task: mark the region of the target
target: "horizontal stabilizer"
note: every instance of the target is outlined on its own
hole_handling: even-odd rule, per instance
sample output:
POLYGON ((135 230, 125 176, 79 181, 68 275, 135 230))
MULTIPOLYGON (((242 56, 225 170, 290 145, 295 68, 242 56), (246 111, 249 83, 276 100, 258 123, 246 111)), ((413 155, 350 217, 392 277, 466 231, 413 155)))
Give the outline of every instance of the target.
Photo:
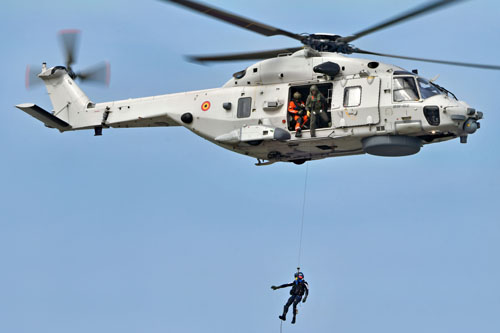
POLYGON ((16 107, 32 116, 33 117, 43 122, 46 126, 51 128, 55 128, 62 132, 71 129, 71 127, 69 124, 57 117, 47 111, 36 105, 31 103, 27 103, 23 104, 18 104, 16 107))

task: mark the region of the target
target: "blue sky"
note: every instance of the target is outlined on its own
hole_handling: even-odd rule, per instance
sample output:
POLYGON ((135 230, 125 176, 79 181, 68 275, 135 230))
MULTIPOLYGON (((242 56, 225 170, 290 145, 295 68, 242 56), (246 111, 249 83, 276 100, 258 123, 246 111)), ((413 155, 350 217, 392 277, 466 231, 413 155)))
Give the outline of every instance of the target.
MULTIPOLYGON (((262 168, 253 166, 254 160, 226 151, 180 128, 107 130, 97 139, 90 131, 59 134, 12 106, 26 101, 51 109, 45 89, 24 90, 25 64, 63 64, 56 36, 59 29, 76 28, 83 30, 77 69, 105 59, 112 63, 111 87, 81 86, 95 102, 222 86, 230 75, 251 63, 201 66, 185 62, 182 55, 254 50, 294 46, 294 41, 279 37, 266 38, 158 1, 21 1, 3 0, 0 15, 1 60, 2 64, 0 146, 4 156, 0 168, 0 298, 0 332, 266 332, 280 329, 278 317, 288 292, 269 290, 270 285, 291 281, 296 265, 305 166, 278 164, 262 168)), ((365 156, 336 158, 310 163, 301 266, 311 286, 311 297, 300 310, 297 326, 283 327, 288 332, 498 332, 500 328, 500 226, 498 104, 498 72, 386 59, 379 60, 418 70, 427 78, 440 74, 438 82, 485 114, 481 129, 463 146, 457 140, 424 147, 418 155, 396 159, 365 156)), ((499 63, 499 2, 474 0, 374 34, 357 41, 356 46, 369 50, 415 56, 484 63, 499 63)), ((210 3, 294 32, 352 33, 416 5, 413 1, 288 1, 256 0, 252 2, 217 0, 210 3)))

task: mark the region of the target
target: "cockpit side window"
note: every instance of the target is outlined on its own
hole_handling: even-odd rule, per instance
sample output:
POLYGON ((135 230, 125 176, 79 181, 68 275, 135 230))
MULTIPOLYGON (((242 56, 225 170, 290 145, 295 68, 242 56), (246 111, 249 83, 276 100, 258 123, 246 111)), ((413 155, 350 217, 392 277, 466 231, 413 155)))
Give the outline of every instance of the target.
POLYGON ((422 78, 418 78, 417 81, 419 85, 420 91, 420 93, 422 97, 422 99, 426 99, 433 96, 442 94, 442 93, 437 87, 427 80, 422 78))
POLYGON ((395 102, 412 101, 419 101, 419 95, 418 91, 414 77, 397 77, 393 79, 393 99, 395 102))

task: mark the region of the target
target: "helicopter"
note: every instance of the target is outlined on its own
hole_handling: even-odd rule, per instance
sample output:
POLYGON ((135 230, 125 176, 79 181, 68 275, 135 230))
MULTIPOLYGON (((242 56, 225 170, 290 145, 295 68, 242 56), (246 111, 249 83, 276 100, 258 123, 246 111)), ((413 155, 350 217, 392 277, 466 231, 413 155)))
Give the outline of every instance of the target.
POLYGON ((459 138, 461 143, 467 143, 468 136, 479 130, 483 113, 460 100, 450 91, 434 82, 418 75, 418 70, 409 71, 400 67, 368 59, 349 57, 350 54, 362 54, 500 71, 500 66, 410 57, 367 51, 353 46, 353 41, 390 26, 457 3, 462 0, 446 0, 432 1, 349 36, 343 36, 327 33, 297 34, 249 19, 199 2, 187 0, 162 0, 215 18, 265 36, 285 36, 303 44, 299 47, 246 53, 198 56, 191 56, 190 60, 201 63, 226 61, 259 60, 254 64, 234 74, 222 87, 218 88, 99 103, 94 103, 76 84, 75 79, 109 78, 109 66, 100 67, 87 74, 75 74, 71 66, 75 57, 76 33, 68 32, 64 35, 63 43, 66 56, 66 66, 49 67, 44 63, 37 77, 44 82, 54 109, 50 113, 32 102, 15 106, 47 125, 60 131, 94 130, 94 136, 101 136, 105 128, 159 127, 182 126, 211 142, 232 151, 256 158, 258 166, 282 162, 302 163, 323 158, 366 154, 381 156, 405 156, 418 153, 422 146, 459 138), (305 124, 301 136, 294 136, 294 119, 288 111, 290 101, 297 92, 304 97, 308 95, 313 85, 325 99, 313 129, 312 120, 305 124))

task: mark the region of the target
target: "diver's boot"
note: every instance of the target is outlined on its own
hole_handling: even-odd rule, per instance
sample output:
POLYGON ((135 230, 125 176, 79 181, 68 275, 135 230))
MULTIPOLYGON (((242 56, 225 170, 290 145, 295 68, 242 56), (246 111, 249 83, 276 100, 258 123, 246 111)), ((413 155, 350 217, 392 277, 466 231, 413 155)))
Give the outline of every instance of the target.
POLYGON ((302 133, 301 128, 299 128, 296 130, 295 137, 298 138, 302 137, 302 133))
POLYGON ((294 324, 295 324, 296 320, 296 316, 298 312, 298 309, 295 308, 293 311, 293 317, 291 323, 294 324))
POLYGON ((282 314, 284 315, 280 315, 279 318, 280 319, 284 321, 286 321, 286 314, 282 314))

